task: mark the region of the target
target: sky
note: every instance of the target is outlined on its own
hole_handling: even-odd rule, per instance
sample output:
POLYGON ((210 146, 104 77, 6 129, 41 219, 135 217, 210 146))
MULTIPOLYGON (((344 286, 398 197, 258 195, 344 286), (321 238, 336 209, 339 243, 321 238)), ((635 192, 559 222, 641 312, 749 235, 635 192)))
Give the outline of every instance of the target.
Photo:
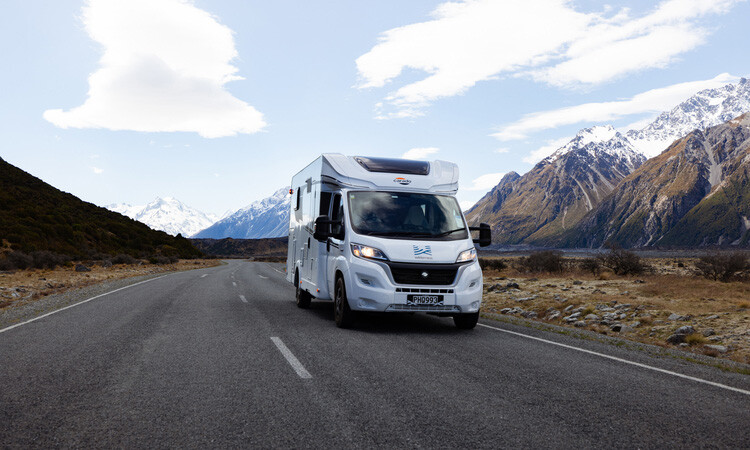
POLYGON ((0 136, 0 157, 60 189, 101 206, 114 203, 145 204, 157 197, 173 197, 198 210, 219 215, 241 208, 289 184, 291 176, 322 153, 449 160, 460 168, 459 202, 466 208, 478 200, 510 170, 523 174, 587 126, 611 124, 620 129, 638 128, 699 90, 726 84, 749 75, 750 3, 746 0, 583 1, 535 0, 402 1, 106 0, 4 0, 0 8, 0 136))

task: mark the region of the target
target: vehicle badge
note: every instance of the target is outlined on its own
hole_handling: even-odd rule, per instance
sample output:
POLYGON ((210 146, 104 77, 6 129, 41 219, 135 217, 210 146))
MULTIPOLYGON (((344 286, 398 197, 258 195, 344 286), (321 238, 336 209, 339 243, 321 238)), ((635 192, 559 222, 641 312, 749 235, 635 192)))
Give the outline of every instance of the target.
POLYGON ((393 182, 398 183, 402 185, 407 185, 411 183, 411 180, 402 177, 398 177, 394 179, 393 182))
POLYGON ((413 251, 415 256, 432 256, 431 249, 430 245, 421 246, 417 245, 413 245, 413 251))
POLYGON ((428 272, 424 271, 426 272, 422 272, 421 275, 423 278, 427 278, 429 276, 428 272))

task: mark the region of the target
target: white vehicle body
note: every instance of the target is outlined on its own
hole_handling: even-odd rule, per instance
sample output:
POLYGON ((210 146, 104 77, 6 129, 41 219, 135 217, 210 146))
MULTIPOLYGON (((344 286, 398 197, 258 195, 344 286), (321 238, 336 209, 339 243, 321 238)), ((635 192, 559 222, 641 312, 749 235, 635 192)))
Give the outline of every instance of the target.
POLYGON ((299 302, 299 293, 323 300, 333 299, 337 279, 341 278, 345 284, 348 306, 354 311, 392 312, 412 311, 454 316, 471 314, 478 315, 482 299, 482 275, 470 231, 455 198, 458 187, 458 166, 446 161, 416 161, 346 156, 339 154, 323 154, 293 177, 287 264, 287 280, 297 285, 299 302), (389 232, 382 220, 398 224, 403 221, 410 230, 420 226, 447 232, 434 234, 423 233, 412 236, 407 232, 389 232), (315 240, 316 217, 327 216, 334 223, 325 239, 315 240), (365 227, 376 226, 366 220, 376 221, 381 231, 363 231, 365 227), (387 212, 371 210, 381 203, 392 209, 387 212), (429 220, 440 225, 431 226, 429 220))

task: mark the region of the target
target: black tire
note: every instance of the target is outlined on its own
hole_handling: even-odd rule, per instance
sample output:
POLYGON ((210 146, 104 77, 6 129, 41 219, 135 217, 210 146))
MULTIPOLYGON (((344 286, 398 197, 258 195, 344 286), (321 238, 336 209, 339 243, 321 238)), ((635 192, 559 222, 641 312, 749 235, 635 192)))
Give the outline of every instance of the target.
POLYGON ((336 281, 334 299, 334 319, 337 327, 342 328, 347 328, 351 327, 354 321, 354 312, 350 309, 346 295, 346 290, 344 281, 342 277, 338 277, 336 281))
POLYGON ((304 309, 309 308, 312 298, 310 293, 301 289, 299 279, 299 275, 297 270, 295 273, 296 298, 296 303, 298 307, 304 309))
POLYGON ((454 323, 457 328, 462 329, 469 330, 474 328, 477 324, 479 316, 479 312, 472 313, 458 314, 453 316, 454 323))

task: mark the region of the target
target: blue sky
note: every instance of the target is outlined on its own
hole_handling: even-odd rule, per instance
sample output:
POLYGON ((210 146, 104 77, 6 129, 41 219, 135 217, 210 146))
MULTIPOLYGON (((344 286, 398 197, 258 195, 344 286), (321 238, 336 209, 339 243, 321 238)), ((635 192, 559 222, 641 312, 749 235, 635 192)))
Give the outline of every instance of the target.
POLYGON ((464 206, 476 201, 508 171, 525 172, 581 128, 606 122, 622 128, 657 115, 703 87, 716 87, 750 74, 750 56, 743 42, 750 42, 750 3, 732 0, 687 0, 607 2, 547 0, 442 2, 421 0, 364 2, 355 1, 143 0, 39 1, 5 0, 0 8, 0 51, 5 65, 1 72, 0 132, 3 137, 0 157, 63 190, 99 205, 115 203, 145 204, 157 196, 171 196, 205 212, 218 214, 239 208, 288 184, 292 175, 322 152, 395 157, 406 155, 455 161, 461 170, 460 200, 464 206))

